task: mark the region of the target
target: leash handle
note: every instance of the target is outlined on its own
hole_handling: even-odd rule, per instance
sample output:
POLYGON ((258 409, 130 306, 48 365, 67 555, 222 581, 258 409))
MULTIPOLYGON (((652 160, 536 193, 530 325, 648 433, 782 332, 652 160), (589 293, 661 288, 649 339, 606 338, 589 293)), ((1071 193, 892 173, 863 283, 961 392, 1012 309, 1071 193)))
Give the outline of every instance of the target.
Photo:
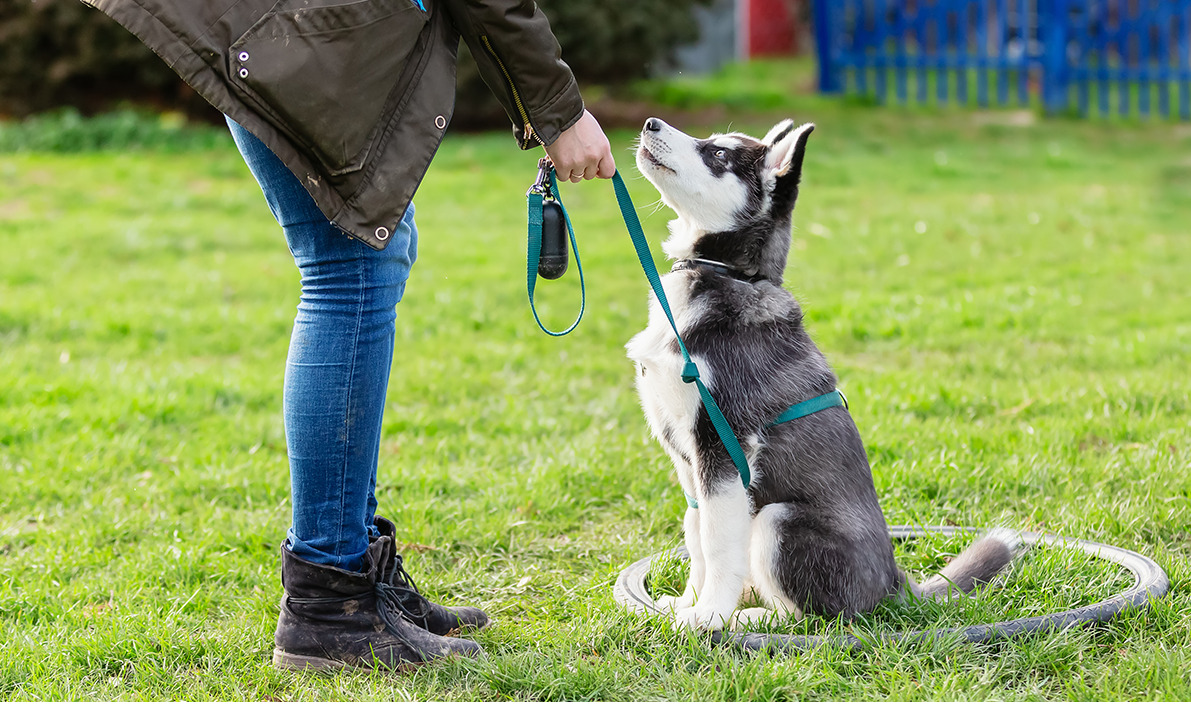
POLYGON ((575 235, 569 216, 560 197, 554 168, 547 158, 539 160, 539 176, 533 187, 527 192, 528 224, 527 253, 527 290, 532 313, 540 329, 547 334, 556 337, 561 337, 573 331, 579 324, 585 310, 586 295, 584 277, 575 235), (581 291, 581 305, 576 319, 563 331, 553 331, 544 326, 535 307, 535 294, 542 243, 543 215, 543 204, 548 197, 557 203, 562 212, 578 272, 581 291))
POLYGON ((635 209, 622 178, 617 171, 612 178, 618 204, 641 265, 653 291, 674 332, 684 363, 682 378, 685 383, 695 383, 714 427, 738 472, 745 487, 750 485, 751 475, 745 454, 734 432, 707 387, 700 378, 697 366, 692 359, 680 335, 662 285, 661 280, 635 209))

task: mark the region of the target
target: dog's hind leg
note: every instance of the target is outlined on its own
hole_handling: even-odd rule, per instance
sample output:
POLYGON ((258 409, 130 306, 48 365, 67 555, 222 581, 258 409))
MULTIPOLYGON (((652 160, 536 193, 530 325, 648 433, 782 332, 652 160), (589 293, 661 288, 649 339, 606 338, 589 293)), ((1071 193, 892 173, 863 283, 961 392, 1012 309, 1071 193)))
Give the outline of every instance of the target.
POLYGON ((749 570, 750 507, 746 491, 737 478, 713 488, 699 499, 698 518, 699 535, 706 563, 702 589, 694 605, 678 611, 675 618, 677 626, 701 629, 720 629, 727 625, 740 600, 749 570))
POLYGON ((732 620, 733 628, 756 627, 792 616, 796 619, 801 619, 803 611, 786 596, 777 579, 775 569, 778 561, 791 559, 781 554, 780 523, 789 511, 785 504, 771 504, 762 508, 753 519, 749 545, 749 580, 754 595, 763 606, 738 611, 732 620))
POLYGON ((706 571, 706 563, 703 552, 699 523, 699 509, 688 508, 684 518, 684 531, 685 543, 689 556, 689 573, 687 583, 683 594, 679 596, 662 596, 654 602, 663 611, 674 612, 691 607, 702 592, 706 571))

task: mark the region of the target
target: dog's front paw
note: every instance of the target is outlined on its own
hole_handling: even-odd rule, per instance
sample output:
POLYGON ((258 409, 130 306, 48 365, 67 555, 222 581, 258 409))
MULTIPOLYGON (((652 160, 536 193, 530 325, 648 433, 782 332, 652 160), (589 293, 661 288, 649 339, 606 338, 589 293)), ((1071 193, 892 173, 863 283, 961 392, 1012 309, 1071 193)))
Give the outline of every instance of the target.
POLYGON ((730 611, 717 610, 696 605, 696 606, 678 610, 675 616, 676 629, 684 629, 714 631, 723 629, 728 622, 731 615, 730 611))
POLYGON ((695 601, 693 595, 684 594, 679 596, 663 596, 655 600, 655 604, 660 611, 668 613, 675 613, 681 610, 691 607, 695 601))
POLYGON ((761 607, 738 610, 733 616, 731 622, 731 628, 738 631, 741 630, 764 628, 771 626, 776 617, 777 613, 772 610, 761 607))

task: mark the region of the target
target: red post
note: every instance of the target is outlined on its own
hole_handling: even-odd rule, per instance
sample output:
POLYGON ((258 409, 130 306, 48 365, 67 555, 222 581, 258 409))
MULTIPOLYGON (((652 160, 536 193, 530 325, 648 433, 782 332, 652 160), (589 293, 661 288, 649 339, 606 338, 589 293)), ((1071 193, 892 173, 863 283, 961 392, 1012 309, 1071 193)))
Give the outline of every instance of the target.
POLYGON ((801 21, 794 13, 795 6, 802 4, 784 0, 740 0, 748 3, 748 56, 787 55, 798 52, 798 27, 801 21))

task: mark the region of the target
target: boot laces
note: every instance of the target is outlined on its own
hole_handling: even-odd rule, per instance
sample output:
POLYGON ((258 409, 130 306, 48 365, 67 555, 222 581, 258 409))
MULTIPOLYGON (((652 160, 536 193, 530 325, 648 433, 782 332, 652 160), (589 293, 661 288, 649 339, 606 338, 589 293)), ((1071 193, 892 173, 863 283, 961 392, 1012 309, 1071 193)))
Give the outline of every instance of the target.
POLYGON ((384 605, 385 610, 401 612, 410 622, 427 629, 428 618, 433 614, 433 606, 420 592, 410 574, 405 570, 402 556, 394 552, 391 561, 383 572, 384 578, 376 583, 376 591, 379 605, 384 605))
POLYGON ((392 629, 397 629, 397 624, 404 619, 426 629, 427 622, 432 610, 430 603, 415 589, 399 585, 378 581, 374 588, 378 610, 384 622, 392 629))
POLYGON ((404 569, 403 558, 400 554, 394 554, 392 562, 386 571, 386 575, 385 582, 408 588, 420 595, 420 592, 410 574, 404 569))

